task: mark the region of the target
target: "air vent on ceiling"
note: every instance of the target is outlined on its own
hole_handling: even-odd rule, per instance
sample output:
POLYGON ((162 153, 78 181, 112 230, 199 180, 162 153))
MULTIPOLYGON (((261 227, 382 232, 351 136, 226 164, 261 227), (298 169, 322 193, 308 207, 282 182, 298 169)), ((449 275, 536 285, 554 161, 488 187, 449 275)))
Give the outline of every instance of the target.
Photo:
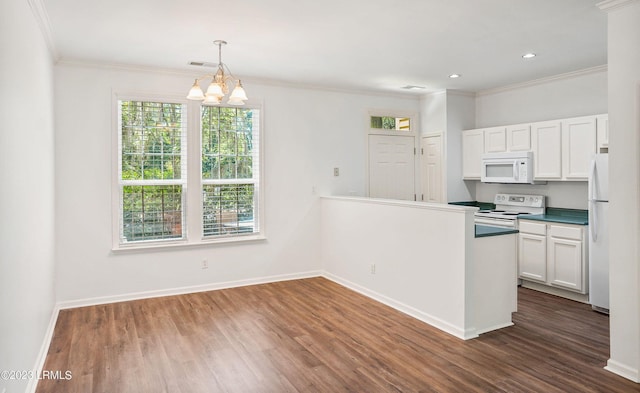
POLYGON ((410 85, 406 85, 401 87, 403 89, 411 90, 418 89, 423 89, 427 88, 423 86, 410 85))
POLYGON ((189 65, 195 66, 206 67, 217 67, 217 63, 208 62, 196 61, 192 61, 188 63, 190 64, 189 65))

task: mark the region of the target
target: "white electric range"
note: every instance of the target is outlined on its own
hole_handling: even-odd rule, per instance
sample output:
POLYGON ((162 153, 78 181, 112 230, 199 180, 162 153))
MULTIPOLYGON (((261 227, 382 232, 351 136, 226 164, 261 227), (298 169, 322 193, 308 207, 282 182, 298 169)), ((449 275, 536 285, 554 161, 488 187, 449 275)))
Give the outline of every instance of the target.
POLYGON ((544 214, 545 210, 545 197, 540 195, 504 194, 496 194, 494 199, 495 209, 487 210, 480 210, 475 213, 475 223, 485 225, 500 227, 517 229, 518 225, 517 220, 518 216, 533 214, 544 214))

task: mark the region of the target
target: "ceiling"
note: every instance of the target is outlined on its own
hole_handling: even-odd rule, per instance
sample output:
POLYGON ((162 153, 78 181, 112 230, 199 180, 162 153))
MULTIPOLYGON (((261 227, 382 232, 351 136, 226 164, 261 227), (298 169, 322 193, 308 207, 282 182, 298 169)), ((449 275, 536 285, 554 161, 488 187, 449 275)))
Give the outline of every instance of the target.
POLYGON ((192 61, 217 62, 217 49, 212 42, 217 39, 229 41, 222 51, 222 59, 247 87, 253 81, 273 81, 331 88, 419 94, 445 89, 452 89, 476 92, 607 64, 606 14, 596 6, 597 0, 250 0, 222 2, 214 0, 42 0, 47 17, 57 60, 155 67, 192 72, 195 77, 210 71, 187 64, 192 61), (424 90, 402 90, 405 85, 425 86, 424 90), (524 60, 521 56, 528 52, 536 52, 536 58, 524 60), (452 73, 462 74, 461 78, 449 79, 452 73))

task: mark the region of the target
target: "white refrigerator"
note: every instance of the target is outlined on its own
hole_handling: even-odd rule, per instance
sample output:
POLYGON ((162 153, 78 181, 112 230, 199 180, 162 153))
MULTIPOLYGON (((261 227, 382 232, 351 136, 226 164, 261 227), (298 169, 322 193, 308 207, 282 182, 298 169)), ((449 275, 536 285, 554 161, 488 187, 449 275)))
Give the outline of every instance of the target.
POLYGON ((588 186, 589 220, 589 301, 595 311, 608 313, 609 308, 609 219, 608 215, 609 205, 609 187, 608 154, 596 154, 592 162, 588 186))

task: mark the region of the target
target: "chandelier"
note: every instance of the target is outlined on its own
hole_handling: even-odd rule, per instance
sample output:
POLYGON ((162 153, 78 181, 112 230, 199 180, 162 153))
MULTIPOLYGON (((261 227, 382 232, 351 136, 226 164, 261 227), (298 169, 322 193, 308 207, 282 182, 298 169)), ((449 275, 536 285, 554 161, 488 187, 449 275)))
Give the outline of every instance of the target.
POLYGON ((240 80, 235 78, 227 66, 221 61, 221 50, 222 46, 228 43, 222 40, 217 40, 213 43, 218 46, 218 51, 219 59, 216 74, 208 74, 196 79, 188 94, 187 99, 194 100, 202 100, 204 105, 220 105, 225 95, 229 93, 229 84, 233 84, 236 79, 237 81, 226 104, 235 105, 244 105, 248 99, 240 80), (205 94, 200 86, 200 82, 206 79, 212 79, 205 94))

